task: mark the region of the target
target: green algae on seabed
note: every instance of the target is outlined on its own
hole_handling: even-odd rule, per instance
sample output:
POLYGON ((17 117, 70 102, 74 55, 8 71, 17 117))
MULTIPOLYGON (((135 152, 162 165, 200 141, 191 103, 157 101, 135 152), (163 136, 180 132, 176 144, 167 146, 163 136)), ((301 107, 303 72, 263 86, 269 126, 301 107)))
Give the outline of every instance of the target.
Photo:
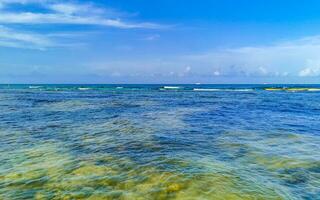
POLYGON ((145 124, 157 130, 162 129, 166 129, 179 130, 188 128, 189 126, 184 120, 186 116, 190 115, 194 113, 199 112, 199 113, 204 111, 204 109, 194 108, 181 108, 179 109, 161 110, 143 113, 145 114, 141 117, 145 124))
POLYGON ((285 87, 281 88, 273 87, 275 88, 264 88, 264 90, 269 91, 281 91, 296 92, 319 92, 320 90, 320 88, 309 88, 305 87, 297 88, 289 88, 285 87))
POLYGON ((218 139, 218 145, 220 149, 226 155, 232 156, 237 166, 247 169, 255 169, 256 176, 261 176, 266 175, 269 177, 274 177, 273 181, 277 181, 280 188, 286 185, 290 185, 294 186, 288 193, 295 193, 302 189, 310 194, 317 195, 320 187, 320 153, 318 149, 320 142, 318 139, 312 136, 308 136, 290 133, 290 134, 283 133, 259 135, 248 132, 231 132, 229 133, 225 133, 222 137, 218 139), (242 156, 234 156, 238 154, 240 151, 242 156))
MULTIPOLYGON (((192 173, 187 174, 174 171, 169 171, 161 170, 152 165, 140 166, 129 159, 116 157, 106 154, 101 154, 89 155, 86 157, 74 157, 63 150, 61 146, 54 144, 44 144, 12 152, 10 162, 12 166, 11 170, 1 171, 0 176, 0 199, 22 199, 26 198, 33 199, 192 199, 196 198, 209 199, 284 199, 272 188, 262 187, 242 179, 234 173, 224 171, 212 173, 192 173), (24 157, 25 159, 16 161, 15 157, 24 157)), ((177 160, 167 161, 173 164, 178 164, 177 168, 192 165, 189 161, 177 160)))
POLYGON ((82 139, 81 144, 87 147, 93 147, 99 150, 99 147, 104 147, 107 143, 109 148, 114 148, 123 149, 127 148, 131 145, 149 146, 151 147, 153 143, 152 136, 152 131, 154 130, 145 124, 139 123, 129 119, 126 117, 120 117, 116 118, 113 118, 103 123, 99 124, 83 124, 80 129, 78 127, 74 130, 71 131, 75 134, 83 135, 80 138, 82 139), (82 134, 86 132, 88 134, 82 134), (81 132, 77 131, 81 130, 81 132))
MULTIPOLYGON (((286 160, 276 155, 273 163, 265 153, 269 146, 281 145, 285 141, 280 138, 287 138, 298 143, 301 138, 295 135, 281 136, 277 137, 273 135, 259 142, 254 134, 236 133, 224 133, 223 140, 217 138, 218 146, 222 152, 237 156, 240 149, 246 149, 240 158, 236 169, 228 163, 215 160, 196 160, 192 161, 187 159, 164 156, 143 165, 124 156, 119 157, 115 154, 102 153, 86 154, 79 156, 71 155, 67 149, 60 143, 56 141, 35 145, 12 152, 8 157, 11 168, 0 172, 0 185, 4 187, 0 191, 0 198, 9 199, 31 198, 40 199, 192 199, 196 198, 209 199, 290 199, 288 193, 281 186, 277 188, 259 181, 259 177, 255 178, 249 178, 250 174, 240 174, 244 172, 250 173, 250 168, 245 170, 241 169, 247 165, 258 165, 265 168, 273 174, 275 178, 281 179, 290 183, 297 182, 297 178, 292 179, 294 171, 284 171, 308 166, 301 165, 285 168, 280 165, 284 162, 283 166, 291 166, 295 160, 286 160), (281 167, 285 170, 281 173, 276 171, 281 167), (203 169, 199 171, 187 171, 191 169, 203 169)), ((130 141, 139 149, 150 149, 158 144, 150 138, 146 137, 152 131, 138 126, 132 120, 114 119, 100 125, 95 125, 95 130, 104 129, 117 133, 116 136, 103 134, 93 135, 88 134, 79 141, 84 147, 94 147, 98 149, 108 142, 117 146, 120 152, 127 148, 114 139, 118 137, 130 136, 130 141)), ((313 179, 309 184, 315 187, 318 183, 313 179)), ((316 164, 307 169, 316 169, 316 164)), ((86 129, 90 132, 91 128, 86 129)))
POLYGON ((82 100, 74 99, 69 99, 67 100, 59 101, 55 102, 51 102, 41 105, 41 107, 39 108, 45 109, 48 111, 61 111, 70 112, 79 111, 87 109, 116 108, 120 108, 124 107, 129 108, 133 108, 142 106, 147 107, 153 106, 157 105, 157 103, 153 101, 137 101, 127 102, 125 103, 121 101, 106 101, 87 99, 80 99, 82 100))
POLYGON ((65 101, 54 102, 45 104, 41 107, 39 107, 48 111, 62 111, 69 112, 82 110, 87 109, 91 109, 97 107, 94 105, 89 103, 89 102, 82 100, 63 100, 65 101))

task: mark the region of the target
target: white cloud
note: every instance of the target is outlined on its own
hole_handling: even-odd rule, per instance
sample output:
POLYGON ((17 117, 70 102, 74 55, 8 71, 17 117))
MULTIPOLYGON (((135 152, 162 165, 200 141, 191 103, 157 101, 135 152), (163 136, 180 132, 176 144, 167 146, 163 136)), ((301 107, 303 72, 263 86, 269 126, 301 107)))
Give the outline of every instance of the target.
POLYGON ((230 79, 253 80, 250 78, 256 78, 260 80, 280 80, 284 82, 287 80, 300 80, 299 75, 300 77, 313 76, 320 76, 320 60, 318 54, 320 51, 320 40, 316 39, 319 37, 309 37, 282 43, 278 43, 269 46, 247 47, 242 47, 230 49, 221 49, 200 54, 179 56, 175 55, 171 55, 153 58, 136 58, 132 57, 124 59, 114 60, 101 60, 96 63, 88 63, 88 71, 97 74, 109 74, 113 71, 119 71, 122 75, 138 73, 146 77, 152 75, 160 77, 181 78, 198 78, 210 80, 221 79, 230 79))
POLYGON ((190 66, 186 66, 183 71, 183 72, 178 73, 178 76, 181 77, 188 76, 189 75, 191 71, 191 67, 190 66))
POLYGON ((17 4, 22 4, 20 5, 29 4, 42 4, 57 1, 55 0, 0 0, 0 9, 2 9, 8 6, 8 5, 17 4))
POLYGON ((48 6, 51 10, 56 11, 58 13, 60 13, 68 15, 81 13, 85 13, 89 11, 87 10, 90 10, 90 8, 95 10, 97 9, 93 7, 88 5, 75 4, 67 3, 56 3, 58 4, 53 4, 48 6))
POLYGON ((175 74, 175 72, 171 71, 169 72, 169 76, 174 76, 175 74))
POLYGON ((152 41, 156 40, 160 38, 160 35, 156 34, 155 35, 151 35, 144 38, 144 40, 151 41, 152 41))
POLYGON ((312 76, 319 76, 320 74, 320 68, 306 68, 304 69, 299 72, 299 76, 303 77, 312 76))
POLYGON ((0 0, 0 3, 5 4, 3 5, 10 4, 20 4, 35 3, 41 3, 50 1, 48 0, 0 0))
POLYGON ((188 73, 191 71, 191 67, 189 66, 188 66, 184 69, 186 70, 183 72, 188 73))
POLYGON ((218 71, 214 71, 213 75, 214 73, 214 76, 220 76, 222 74, 218 71))
POLYGON ((0 46, 10 47, 23 48, 39 49, 43 49, 47 47, 54 46, 54 43, 48 38, 42 35, 32 33, 18 32, 0 25, 0 46))
POLYGON ((163 26, 153 23, 149 23, 145 22, 139 23, 125 22, 120 19, 114 19, 112 16, 106 17, 108 14, 105 9, 99 8, 89 3, 73 3, 69 2, 59 3, 55 3, 58 1, 38 0, 0 0, 0 3, 2 6, 15 3, 25 4, 32 3, 37 3, 52 11, 46 13, 40 12, 10 12, 2 11, 0 14, 0 23, 5 24, 63 24, 94 25, 107 26, 121 28, 160 28, 163 26))
POLYGON ((2 12, 0 15, 0 23, 5 24, 63 24, 86 25, 97 25, 113 27, 129 29, 132 28, 160 28, 160 26, 156 24, 150 23, 130 23, 124 22, 119 19, 106 19, 99 16, 84 16, 68 15, 57 13, 52 14, 50 13, 46 14, 40 13, 32 13, 28 12, 20 13, 6 13, 2 12))
POLYGON ((320 36, 315 36, 311 37, 307 37, 282 43, 278 43, 267 46, 259 46, 255 47, 251 46, 228 49, 221 49, 201 54, 181 57, 194 65, 195 62, 199 66, 203 66, 203 68, 209 68, 217 70, 221 74, 227 76, 307 76, 316 76, 320 75, 320 62, 315 62, 319 60, 320 44, 320 36))
MULTIPOLYGON (((161 28, 162 26, 152 23, 140 22, 142 23, 135 23, 127 22, 119 18, 120 14, 110 9, 98 7, 88 1, 87 2, 51 0, 0 0, 0 46, 21 48, 44 49, 54 46, 69 46, 68 44, 58 45, 57 42, 53 42, 53 38, 56 33, 33 33, 29 31, 20 31, 24 29, 30 30, 30 26, 20 26, 20 30, 14 30, 12 25, 31 25, 61 24, 76 25, 87 25, 113 27, 122 29, 143 28, 161 28), (39 6, 39 8, 43 8, 43 10, 39 9, 39 11, 29 12, 19 9, 20 11, 14 10, 16 4, 20 4, 23 6, 27 4, 35 4, 39 6), (9 6, 13 6, 9 9, 5 9, 9 6), (12 29, 6 28, 2 25, 4 25, 12 29)), ((59 35, 64 35, 60 31, 59 35)))
POLYGON ((0 47, 9 47, 27 49, 45 50, 49 48, 55 47, 64 48, 71 48, 84 46, 86 44, 73 42, 68 42, 64 40, 64 42, 59 42, 60 39, 64 39, 68 39, 82 36, 81 33, 66 33, 44 34, 38 34, 33 32, 29 32, 12 29, 8 28, 4 26, 0 25, 0 47))
POLYGON ((308 60, 305 68, 300 71, 299 74, 300 77, 311 77, 320 76, 320 60, 308 60))
POLYGON ((263 75, 267 75, 268 73, 267 69, 264 67, 260 67, 258 68, 261 74, 263 75))

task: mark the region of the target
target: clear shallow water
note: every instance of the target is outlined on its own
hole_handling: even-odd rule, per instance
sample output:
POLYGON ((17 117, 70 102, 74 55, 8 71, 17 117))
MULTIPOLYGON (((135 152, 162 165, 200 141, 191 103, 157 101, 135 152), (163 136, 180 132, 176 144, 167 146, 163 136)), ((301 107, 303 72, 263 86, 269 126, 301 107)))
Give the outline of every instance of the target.
POLYGON ((320 98, 319 85, 169 85, 0 85, 0 199, 238 199, 320 199, 320 98))

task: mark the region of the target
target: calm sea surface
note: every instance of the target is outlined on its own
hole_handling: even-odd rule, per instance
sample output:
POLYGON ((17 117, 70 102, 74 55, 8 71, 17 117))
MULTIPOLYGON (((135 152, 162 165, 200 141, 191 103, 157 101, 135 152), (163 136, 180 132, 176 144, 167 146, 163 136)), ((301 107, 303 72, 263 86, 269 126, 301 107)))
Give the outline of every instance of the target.
POLYGON ((0 85, 0 199, 130 199, 212 199, 217 200, 228 199, 320 199, 320 85, 0 85))

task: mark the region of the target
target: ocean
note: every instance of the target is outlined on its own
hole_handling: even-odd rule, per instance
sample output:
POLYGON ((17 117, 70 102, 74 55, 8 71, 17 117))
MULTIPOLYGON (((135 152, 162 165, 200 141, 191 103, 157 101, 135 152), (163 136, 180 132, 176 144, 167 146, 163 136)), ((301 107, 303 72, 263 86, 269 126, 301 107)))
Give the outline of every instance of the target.
POLYGON ((206 85, 202 84, 184 85, 35 85, 0 85, 0 199, 163 199, 212 199, 217 200, 246 199, 320 199, 320 85, 206 85))

